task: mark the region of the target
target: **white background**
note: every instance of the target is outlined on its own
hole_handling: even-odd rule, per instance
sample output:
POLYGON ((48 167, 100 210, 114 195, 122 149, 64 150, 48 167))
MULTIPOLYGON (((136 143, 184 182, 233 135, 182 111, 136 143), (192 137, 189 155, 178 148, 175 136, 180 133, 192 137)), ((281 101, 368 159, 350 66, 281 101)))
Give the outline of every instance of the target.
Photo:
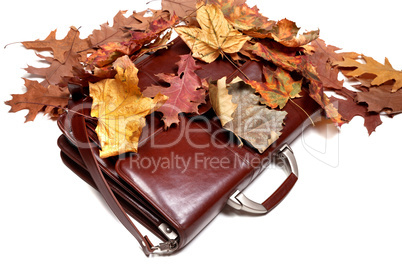
MULTIPOLYGON (((111 214, 94 190, 81 181, 61 163, 56 140, 60 133, 55 123, 40 114, 34 122, 24 124, 25 111, 8 115, 9 107, 3 104, 14 93, 22 93, 24 89, 22 77, 27 75, 23 69, 27 64, 40 66, 33 51, 27 51, 19 43, 3 48, 6 43, 44 39, 53 29, 58 28, 58 38, 63 38, 71 25, 79 27, 83 38, 102 23, 112 20, 118 10, 141 11, 148 7, 159 8, 158 0, 146 6, 146 1, 38 1, 10 1, 0 11, 1 28, 0 59, 1 73, 0 108, 1 175, 0 198, 0 267, 155 267, 163 265, 170 267, 203 267, 207 265, 239 267, 252 264, 258 267, 402 267, 402 196, 401 153, 402 115, 393 119, 383 118, 384 123, 369 138, 361 118, 356 118, 338 132, 332 128, 311 129, 292 145, 299 163, 300 179, 287 199, 269 215, 258 217, 239 215, 227 208, 193 241, 179 253, 169 257, 145 257, 136 242, 111 214)), ((373 1, 289 1, 248 1, 250 6, 257 4, 264 15, 275 20, 287 17, 303 28, 312 30, 320 28, 322 38, 330 44, 371 56, 381 62, 388 56, 395 69, 402 69, 400 10, 393 0, 373 1)), ((248 191, 249 195, 267 195, 266 190, 255 187, 248 191)), ((265 174, 259 180, 269 181, 270 176, 265 174)))

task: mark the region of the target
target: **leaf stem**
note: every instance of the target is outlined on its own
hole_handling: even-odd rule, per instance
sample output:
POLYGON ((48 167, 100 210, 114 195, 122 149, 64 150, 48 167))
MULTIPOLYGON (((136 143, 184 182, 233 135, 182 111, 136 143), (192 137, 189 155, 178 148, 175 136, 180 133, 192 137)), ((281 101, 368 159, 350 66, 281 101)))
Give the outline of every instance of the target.
POLYGON ((222 51, 220 51, 223 56, 234 66, 235 66, 236 69, 248 80, 250 80, 248 76, 236 65, 238 64, 236 64, 222 51))
POLYGON ((290 98, 288 99, 294 104, 305 113, 311 122, 314 127, 315 125, 315 123, 314 122, 308 113, 299 105, 290 98))

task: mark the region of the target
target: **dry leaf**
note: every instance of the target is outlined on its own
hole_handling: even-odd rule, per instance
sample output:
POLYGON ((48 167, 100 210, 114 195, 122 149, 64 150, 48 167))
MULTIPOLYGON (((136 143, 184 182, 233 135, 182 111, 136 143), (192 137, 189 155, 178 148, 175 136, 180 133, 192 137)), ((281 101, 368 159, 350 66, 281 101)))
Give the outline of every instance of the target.
POLYGON ((240 52, 243 50, 250 52, 268 61, 270 61, 277 66, 289 71, 300 71, 302 61, 302 57, 297 55, 295 51, 288 51, 284 50, 274 42, 268 41, 264 41, 264 43, 260 42, 257 42, 254 44, 247 42, 243 48, 240 52))
MULTIPOLYGON (((162 17, 149 22, 148 32, 140 32, 132 31, 131 36, 128 40, 120 42, 109 42, 100 46, 88 59, 86 63, 92 71, 96 68, 102 68, 106 66, 105 70, 109 68, 107 66, 114 62, 118 58, 124 55, 129 55, 133 60, 141 55, 145 52, 139 50, 142 49, 146 52, 151 51, 156 51, 157 49, 166 48, 165 43, 169 40, 161 36, 164 31, 174 26, 178 21, 178 16, 171 16, 171 19, 167 20, 162 17), (155 40, 153 44, 150 43, 155 40), (133 54, 137 52, 134 56, 133 54)), ((163 35, 169 37, 170 37, 170 32, 163 35)))
POLYGON ((171 85, 168 87, 158 86, 154 85, 147 88, 143 91, 144 96, 153 97, 160 93, 161 93, 169 97, 166 103, 158 111, 163 113, 163 118, 166 128, 170 127, 172 123, 179 124, 179 113, 198 113, 198 106, 203 103, 205 103, 205 88, 203 88, 202 80, 197 75, 195 71, 201 68, 196 63, 191 54, 190 54, 180 56, 180 61, 176 63, 178 66, 178 71, 177 75, 173 74, 157 74, 158 77, 165 82, 171 85))
POLYGON ((51 65, 49 67, 41 68, 37 68, 30 66, 24 69, 31 74, 37 75, 44 78, 44 79, 41 83, 44 87, 48 87, 50 85, 59 85, 63 87, 67 86, 63 82, 63 77, 70 77, 74 76, 73 70, 75 67, 79 69, 82 65, 78 59, 78 55, 75 53, 67 51, 66 54, 66 58, 64 62, 61 62, 51 57, 47 57, 37 54, 37 56, 43 59, 51 65))
POLYGON ((224 128, 233 132, 236 136, 240 137, 248 142, 262 154, 271 144, 277 140, 281 133, 283 121, 287 113, 284 111, 278 111, 269 109, 264 105, 260 105, 260 97, 254 94, 254 89, 239 78, 234 79, 226 88, 225 77, 218 81, 219 90, 216 85, 210 84, 210 91, 224 91, 220 93, 212 93, 211 97, 215 96, 222 99, 210 101, 213 104, 219 104, 220 107, 212 106, 220 119, 222 115, 221 123, 224 128), (230 113, 234 106, 228 102, 238 105, 231 117, 234 119, 232 120, 226 116, 230 113), (227 106, 232 108, 222 110, 222 106, 227 106), (227 97, 227 94, 232 95, 231 99, 227 97), (225 113, 219 114, 220 110, 225 113))
POLYGON ((263 99, 262 103, 272 108, 275 108, 279 106, 279 109, 282 109, 286 104, 289 99, 293 98, 298 97, 301 90, 302 85, 301 81, 294 81, 290 74, 282 69, 278 67, 274 72, 263 66, 263 72, 265 79, 265 83, 250 80, 246 80, 246 83, 253 87, 262 97, 263 99))
POLYGON ((334 91, 337 93, 346 98, 346 100, 335 98, 337 97, 331 96, 330 101, 336 106, 338 110, 342 115, 342 116, 348 123, 356 116, 360 116, 364 118, 364 125, 368 131, 369 135, 382 123, 380 116, 376 113, 372 113, 368 111, 367 106, 360 104, 358 104, 355 100, 357 92, 351 91, 345 88, 334 91))
MULTIPOLYGON (((247 5, 245 0, 207 0, 205 4, 214 4, 219 6, 223 13, 225 17, 229 22, 234 27, 239 30, 246 31, 247 35, 253 36, 253 33, 264 30, 265 31, 271 30, 274 25, 275 25, 276 21, 270 21, 265 17, 259 13, 259 9, 255 6, 251 8, 247 5)), ((201 6, 201 2, 197 6, 201 6)))
POLYGON ((71 27, 64 39, 60 40, 56 40, 56 30, 52 31, 49 35, 45 40, 27 41, 21 43, 28 49, 33 49, 39 51, 49 51, 53 52, 54 59, 62 63, 66 61, 68 56, 67 51, 72 52, 77 54, 81 57, 81 61, 86 59, 86 55, 89 51, 90 45, 88 39, 79 39, 79 31, 75 27, 71 27))
POLYGON ((151 22, 156 19, 161 18, 168 19, 168 14, 162 11, 150 10, 144 11, 139 13, 133 12, 133 14, 127 17, 125 15, 126 11, 119 11, 115 16, 113 20, 113 25, 111 26, 107 23, 102 24, 100 30, 94 30, 89 37, 92 47, 99 47, 107 43, 112 42, 123 42, 128 40, 132 37, 130 31, 135 30, 140 30, 144 31, 148 29, 151 22), (152 12, 152 16, 144 16, 149 13, 152 12))
POLYGON ((270 36, 268 37, 272 38, 279 43, 285 46, 290 47, 300 47, 307 44, 311 42, 319 37, 319 30, 307 32, 302 34, 298 36, 299 29, 294 22, 287 19, 283 19, 278 21, 276 25, 274 26, 270 36))
POLYGON ((190 16, 194 16, 195 18, 196 12, 196 6, 197 0, 162 0, 161 4, 163 10, 167 10, 172 14, 176 14, 178 17, 183 18, 190 16))
POLYGON ((244 48, 252 53, 261 57, 265 60, 270 61, 283 69, 289 71, 295 71, 303 76, 309 83, 309 95, 325 110, 327 117, 331 119, 336 124, 341 126, 344 122, 341 116, 325 94, 323 84, 315 67, 309 58, 304 55, 297 55, 298 49, 286 48, 278 43, 273 41, 269 41, 263 40, 264 43, 258 42, 254 44, 248 43, 244 44, 244 48))
POLYGON ((358 92, 356 97, 356 101, 361 102, 367 103, 368 107, 368 111, 373 112, 379 113, 384 110, 390 109, 393 113, 397 113, 402 112, 402 91, 400 90, 396 92, 392 92, 390 86, 386 86, 372 87, 368 88, 368 92, 358 92))
POLYGON ((317 73, 325 88, 342 89, 343 87, 343 81, 338 81, 339 70, 336 66, 332 66, 334 62, 342 60, 342 54, 335 52, 341 49, 334 46, 326 45, 324 41, 319 38, 311 43, 312 48, 313 47, 314 51, 309 57, 310 61, 316 66, 317 73))
POLYGON ((232 116, 236 109, 238 105, 232 102, 232 95, 229 94, 226 85, 226 76, 217 81, 217 86, 210 86, 209 93, 211 104, 215 112, 218 116, 221 122, 222 126, 225 126, 228 122, 233 120, 232 116))
POLYGON ((26 122, 34 120, 38 113, 42 111, 46 114, 55 117, 60 114, 60 109, 56 107, 64 108, 67 106, 70 94, 66 88, 60 88, 57 86, 52 85, 48 87, 45 87, 36 81, 24 79, 27 92, 23 94, 12 94, 12 100, 5 102, 6 104, 11 106, 10 112, 16 112, 25 109, 30 110, 26 116, 26 122))
POLYGON ((100 157, 104 158, 121 154, 127 152, 137 152, 138 144, 142 129, 145 125, 145 116, 156 110, 167 100, 166 96, 160 94, 156 95, 154 99, 144 97, 138 87, 138 78, 137 76, 138 70, 128 57, 125 56, 120 58, 116 61, 114 66, 117 73, 114 79, 104 79, 94 84, 90 84, 90 95, 93 99, 91 116, 98 118, 98 125, 96 130, 102 149, 100 152, 100 157))
POLYGON ((385 58, 385 62, 386 63, 382 64, 370 57, 363 56, 365 63, 361 63, 355 60, 348 57, 345 58, 344 61, 338 61, 334 63, 336 65, 340 67, 355 68, 353 71, 344 70, 343 72, 346 76, 351 77, 358 77, 365 74, 371 74, 376 76, 371 83, 372 86, 378 86, 383 84, 391 80, 395 81, 394 86, 393 84, 392 92, 396 92, 398 89, 402 88, 402 71, 398 71, 394 69, 387 58, 385 58))
POLYGON ((250 37, 244 35, 232 27, 225 18, 221 10, 215 5, 206 5, 198 9, 197 14, 197 20, 201 27, 201 29, 197 27, 180 26, 175 28, 176 31, 192 51, 193 53, 193 57, 200 59, 208 63, 212 62, 217 58, 224 53, 235 53, 239 51, 247 40, 250 40, 250 37))
POLYGON ((335 106, 331 102, 325 93, 323 85, 320 79, 315 67, 313 65, 307 58, 303 58, 302 66, 303 66, 302 72, 303 76, 309 80, 309 95, 323 108, 325 112, 327 117, 331 119, 337 126, 341 126, 345 122, 335 106))

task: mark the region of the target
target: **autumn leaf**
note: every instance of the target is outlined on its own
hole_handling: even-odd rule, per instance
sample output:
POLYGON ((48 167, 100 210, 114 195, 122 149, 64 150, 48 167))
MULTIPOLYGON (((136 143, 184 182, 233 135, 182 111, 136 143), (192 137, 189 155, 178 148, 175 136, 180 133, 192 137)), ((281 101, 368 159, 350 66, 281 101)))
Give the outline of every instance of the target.
POLYGON ((342 89, 343 87, 343 81, 338 80, 339 70, 336 66, 332 66, 334 62, 342 60, 343 56, 339 53, 335 52, 341 49, 334 46, 326 45, 324 40, 318 39, 311 43, 312 48, 313 46, 314 51, 309 57, 312 64, 316 66, 316 70, 319 77, 325 88, 342 89))
POLYGON ((217 81, 217 85, 210 86, 209 93, 211 104, 215 112, 218 116, 221 122, 222 126, 225 126, 229 122, 233 120, 232 116, 236 109, 237 109, 238 105, 232 102, 232 95, 229 94, 226 84, 226 76, 217 81))
POLYGON ((385 110, 391 110, 393 114, 402 112, 402 91, 393 92, 393 88, 391 86, 384 85, 378 86, 368 88, 366 92, 356 92, 356 101, 361 102, 367 103, 368 107, 368 111, 373 112, 379 113, 385 110))
POLYGON ((158 109, 167 99, 165 95, 157 94, 154 99, 143 96, 138 86, 138 78, 137 76, 138 70, 128 57, 125 56, 118 59, 114 65, 117 73, 114 79, 105 79, 90 85, 90 95, 93 99, 91 112, 91 116, 98 118, 98 125, 96 130, 102 149, 100 152, 100 157, 104 158, 121 154, 127 152, 137 152, 138 147, 138 143, 142 130, 145 125, 145 116, 158 109))
POLYGON ((26 122, 34 120, 38 113, 42 111, 46 114, 48 114, 53 117, 57 117, 60 113, 60 109, 64 108, 67 106, 70 94, 66 88, 59 88, 58 86, 50 85, 49 87, 45 87, 38 82, 32 80, 24 79, 27 90, 25 94, 12 94, 12 100, 4 102, 6 104, 11 106, 10 112, 17 112, 26 108, 29 112, 26 116, 26 122))
POLYGON ((248 43, 244 44, 244 49, 268 61, 270 61, 277 66, 283 69, 291 72, 294 71, 298 73, 304 77, 308 83, 309 95, 325 110, 327 117, 331 119, 336 124, 341 126, 344 122, 341 116, 324 92, 324 86, 315 67, 309 58, 305 55, 297 55, 298 49, 286 48, 282 45, 273 41, 264 41, 263 42, 258 42, 254 44, 248 43))
POLYGON ((56 30, 52 31, 47 38, 43 40, 29 41, 22 42, 25 48, 29 49, 33 49, 37 51, 49 51, 53 52, 54 59, 62 63, 66 61, 68 57, 68 52, 77 53, 81 60, 85 60, 88 52, 88 48, 90 48, 90 44, 88 39, 79 39, 79 31, 75 27, 71 27, 64 39, 60 40, 56 40, 56 30))
POLYGON ((94 69, 95 67, 100 68, 111 64, 118 58, 124 55, 129 55, 137 51, 141 48, 141 44, 136 44, 134 43, 130 45, 125 43, 114 42, 110 42, 103 45, 92 54, 88 59, 86 63, 90 69, 94 69))
MULTIPOLYGON (((176 25, 179 21, 179 17, 174 14, 169 18, 171 19, 166 19, 162 17, 154 20, 150 22, 147 31, 143 32, 131 31, 132 36, 128 43, 129 44, 133 44, 131 43, 139 44, 143 46, 149 45, 152 41, 156 40, 152 46, 154 47, 159 46, 166 43, 168 40, 162 41, 165 39, 160 35, 166 30, 176 25)), ((167 33, 166 35, 170 37, 167 33)))
POLYGON ((223 127, 249 143, 261 153, 262 153, 274 142, 280 137, 283 126, 283 121, 287 113, 284 111, 278 111, 269 109, 264 105, 260 105, 260 97, 254 94, 254 89, 239 78, 235 78, 229 85, 226 85, 226 76, 217 81, 217 85, 210 84, 211 98, 217 97, 217 100, 211 100, 214 110, 221 121, 223 127), (238 105, 232 115, 227 116, 234 108, 233 104, 238 105), (231 107, 227 109, 221 106, 231 107), (231 94, 232 98, 227 97, 231 94))
POLYGON ((153 97, 160 93, 161 93, 169 97, 165 104, 158 111, 163 113, 163 119, 165 124, 165 128, 169 127, 173 124, 179 124, 179 113, 198 113, 198 106, 203 103, 205 103, 205 89, 201 80, 194 71, 202 68, 197 65, 191 54, 190 54, 180 56, 180 61, 177 62, 178 70, 177 75, 173 74, 156 74, 160 79, 170 85, 169 87, 154 85, 147 88, 143 91, 144 96, 153 97))
POLYGON ((198 9, 197 14, 197 20, 201 27, 201 28, 190 26, 179 26, 175 28, 176 31, 193 53, 193 57, 200 59, 208 63, 212 62, 217 58, 224 53, 235 53, 239 51, 247 40, 250 40, 250 37, 244 35, 232 27, 225 18, 221 10, 215 5, 205 5, 198 9))
POLYGON ((257 42, 254 44, 248 42, 244 44, 244 46, 240 52, 243 50, 247 51, 264 59, 271 62, 277 66, 289 71, 300 71, 301 66, 302 62, 302 57, 297 55, 295 51, 288 51, 284 50, 279 46, 273 42, 265 41, 264 43, 260 42, 257 42))
MULTIPOLYGON (((235 28, 242 31, 246 31, 247 35, 253 36, 253 33, 262 30, 267 31, 272 29, 276 22, 274 21, 270 21, 265 17, 259 13, 259 9, 255 6, 251 8, 247 5, 245 0, 207 0, 205 4, 214 4, 220 7, 221 10, 228 22, 235 28)), ((197 6, 199 7, 204 3, 200 2, 197 6)))
POLYGON ((190 16, 195 16, 196 6, 197 0, 161 0, 162 10, 167 10, 172 14, 176 14, 178 17, 183 18, 190 16))
POLYGON ((263 74, 265 78, 265 82, 264 83, 251 80, 244 81, 251 86, 261 95, 263 99, 262 103, 265 104, 271 108, 277 108, 282 109, 286 104, 289 99, 297 97, 301 90, 302 85, 301 81, 294 81, 290 74, 282 69, 278 67, 274 72, 263 66, 263 74))
POLYGON ((75 76, 74 70, 83 68, 81 62, 86 59, 87 52, 90 45, 88 39, 79 39, 79 32, 76 28, 72 27, 65 38, 61 40, 56 40, 56 30, 51 32, 45 40, 41 40, 22 42, 25 47, 29 49, 33 49, 37 51, 49 51, 53 53, 53 56, 45 56, 38 54, 36 55, 50 65, 48 67, 40 68, 29 66, 24 69, 29 73, 44 78, 41 85, 47 88, 51 85, 56 85, 62 87, 67 87, 67 81, 75 76), (81 50, 86 50, 86 52, 80 51, 81 50))
POLYGON ((345 122, 335 106, 331 102, 327 96, 324 91, 324 87, 315 68, 311 62, 304 56, 302 65, 303 67, 301 71, 302 75, 309 81, 309 86, 308 88, 310 97, 314 100, 323 108, 325 112, 327 117, 333 121, 336 125, 340 126, 345 122))
POLYGON ((51 66, 42 68, 37 68, 30 66, 24 69, 31 74, 37 75, 45 79, 40 83, 47 88, 50 85, 54 85, 67 86, 63 84, 63 77, 69 77, 74 76, 73 70, 75 66, 78 68, 82 66, 80 62, 76 53, 69 51, 65 51, 65 61, 61 62, 51 57, 47 57, 37 54, 38 57, 44 59, 51 66))
POLYGON ((271 32, 271 34, 267 36, 272 38, 279 43, 285 46, 290 47, 300 47, 307 44, 311 42, 319 37, 319 30, 307 32, 300 35, 298 35, 299 29, 294 22, 287 19, 283 19, 278 21, 271 32))
POLYGON ((364 124, 370 136, 374 130, 382 123, 381 119, 378 113, 372 113, 368 111, 367 106, 360 104, 358 104, 355 100, 357 92, 351 91, 345 88, 341 88, 334 91, 346 99, 340 99, 333 96, 330 97, 330 101, 337 107, 338 111, 342 114, 342 118, 349 122, 356 116, 360 116, 364 118, 364 124))
MULTIPOLYGON (((95 68, 102 68, 114 62, 118 58, 124 55, 130 55, 132 59, 140 56, 144 53, 140 53, 133 58, 133 54, 141 49, 146 50, 142 52, 156 51, 156 50, 162 48, 166 48, 165 45, 169 38, 165 38, 161 37, 162 32, 174 26, 179 20, 177 16, 174 15, 168 20, 162 17, 155 20, 149 23, 148 32, 143 32, 131 31, 131 37, 127 41, 117 42, 111 42, 101 45, 88 59, 86 63, 92 71, 95 68), (155 40, 156 40, 153 44, 149 44, 155 40)), ((165 36, 170 37, 170 33, 166 33, 165 36)))
POLYGON ((394 69, 386 57, 384 64, 378 62, 371 57, 363 56, 365 63, 361 63, 353 59, 347 57, 342 61, 338 61, 334 63, 336 65, 340 67, 353 68, 353 71, 344 70, 343 72, 346 76, 351 77, 358 77, 364 74, 369 74, 377 76, 371 82, 371 86, 378 86, 383 84, 391 80, 395 82, 392 88, 392 92, 395 92, 402 87, 402 71, 398 71, 394 69))
POLYGON ((127 11, 119 11, 115 16, 113 20, 113 25, 111 26, 107 23, 102 24, 100 29, 94 30, 89 37, 92 47, 99 47, 107 43, 114 42, 124 42, 130 39, 131 35, 130 31, 136 30, 143 31, 147 30, 149 28, 149 24, 156 19, 161 18, 167 19, 168 15, 166 12, 158 10, 146 10, 138 13, 136 12, 127 17, 125 15, 127 11), (150 13, 152 13, 152 16, 145 16, 150 13))

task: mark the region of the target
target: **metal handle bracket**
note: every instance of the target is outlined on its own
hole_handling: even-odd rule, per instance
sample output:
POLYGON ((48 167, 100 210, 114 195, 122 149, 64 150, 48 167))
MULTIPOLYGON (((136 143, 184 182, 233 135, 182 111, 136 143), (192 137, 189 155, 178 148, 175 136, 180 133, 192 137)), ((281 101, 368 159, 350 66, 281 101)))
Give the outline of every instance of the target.
MULTIPOLYGON (((264 214, 269 211, 261 204, 253 201, 246 197, 240 190, 236 190, 227 201, 228 205, 237 210, 243 211, 255 214, 264 214)), ((294 156, 293 152, 288 144, 284 144, 278 151, 274 156, 280 158, 286 162, 289 174, 294 173, 297 178, 298 174, 298 168, 296 160, 294 156)))

